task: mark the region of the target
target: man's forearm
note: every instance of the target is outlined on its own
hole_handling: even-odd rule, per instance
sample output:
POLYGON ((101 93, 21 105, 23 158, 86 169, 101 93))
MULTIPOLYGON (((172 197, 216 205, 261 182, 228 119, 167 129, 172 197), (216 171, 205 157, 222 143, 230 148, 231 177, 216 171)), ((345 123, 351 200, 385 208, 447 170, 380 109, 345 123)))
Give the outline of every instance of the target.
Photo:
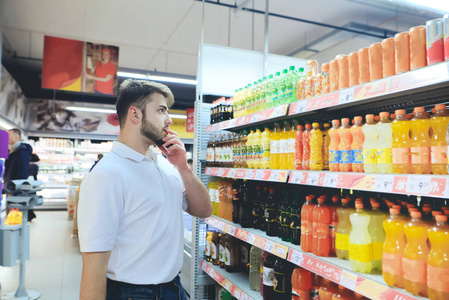
POLYGON ((110 252, 101 252, 97 253, 82 253, 83 261, 83 265, 81 282, 80 291, 80 300, 102 300, 106 299, 107 267, 110 255, 110 252))
POLYGON ((189 167, 179 170, 185 187, 188 200, 188 208, 187 212, 194 216, 202 218, 209 217, 212 212, 212 206, 209 194, 205 186, 193 172, 189 167))

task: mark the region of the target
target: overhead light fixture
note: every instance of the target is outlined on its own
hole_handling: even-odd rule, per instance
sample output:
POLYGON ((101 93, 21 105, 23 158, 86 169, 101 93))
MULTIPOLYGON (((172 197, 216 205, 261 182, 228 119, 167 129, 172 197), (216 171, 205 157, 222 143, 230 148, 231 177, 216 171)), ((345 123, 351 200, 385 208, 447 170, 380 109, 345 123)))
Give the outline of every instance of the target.
POLYGON ((8 121, 1 118, 0 119, 0 128, 4 128, 5 130, 9 130, 16 127, 18 127, 14 125, 14 124, 8 121))
POLYGON ((158 76, 146 74, 137 73, 125 72, 120 72, 120 71, 116 74, 120 77, 149 80, 156 81, 168 82, 184 84, 195 85, 197 84, 197 80, 179 78, 175 77, 163 76, 158 76))
MULTIPOLYGON (((70 106, 65 109, 72 111, 90 112, 103 113, 116 113, 116 110, 114 109, 93 108, 84 107, 70 106)), ((182 114, 178 114, 174 113, 176 114, 169 114, 169 116, 173 119, 187 119, 187 116, 182 114)), ((12 128, 14 127, 9 127, 12 128)), ((1 127, 1 123, 0 124, 1 127)))
POLYGON ((435 12, 443 14, 444 13, 449 13, 449 1, 445 0, 390 0, 390 1, 404 4, 405 5, 417 7, 423 9, 431 10, 435 12))

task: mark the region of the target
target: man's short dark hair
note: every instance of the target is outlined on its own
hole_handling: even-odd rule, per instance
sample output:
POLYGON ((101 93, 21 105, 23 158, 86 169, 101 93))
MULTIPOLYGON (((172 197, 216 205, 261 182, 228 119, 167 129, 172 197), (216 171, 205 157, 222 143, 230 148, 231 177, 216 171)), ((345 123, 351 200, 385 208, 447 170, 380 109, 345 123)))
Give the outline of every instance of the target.
POLYGON ((13 132, 16 134, 16 136, 17 134, 20 140, 21 138, 21 130, 17 128, 13 128, 9 130, 13 132))
POLYGON ((134 106, 138 108, 145 113, 144 109, 146 105, 150 100, 150 96, 156 93, 160 93, 166 98, 168 107, 172 106, 174 102, 174 97, 170 89, 165 85, 155 82, 144 80, 126 79, 120 86, 119 93, 117 99, 116 106, 117 114, 121 128, 125 125, 127 114, 129 107, 134 106))

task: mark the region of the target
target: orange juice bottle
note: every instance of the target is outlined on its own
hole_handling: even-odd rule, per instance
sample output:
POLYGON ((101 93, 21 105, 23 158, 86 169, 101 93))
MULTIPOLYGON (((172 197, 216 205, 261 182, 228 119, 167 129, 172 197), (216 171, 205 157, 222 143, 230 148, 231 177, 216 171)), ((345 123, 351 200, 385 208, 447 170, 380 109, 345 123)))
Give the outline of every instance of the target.
POLYGON ((449 274, 449 226, 446 224, 447 220, 447 216, 443 215, 436 215, 436 223, 434 227, 429 229, 427 233, 431 244, 431 248, 427 258, 427 275, 428 297, 433 300, 438 300, 449 299, 449 286, 448 282, 449 274))
POLYGON ((313 129, 311 130, 310 137, 310 170, 322 170, 323 166, 322 150, 323 138, 323 137, 322 133, 320 129, 319 123, 313 123, 312 125, 313 129))
POLYGON ((288 153, 287 158, 288 162, 287 165, 287 169, 292 170, 294 169, 295 163, 294 165, 295 153, 296 133, 297 127, 298 125, 296 120, 294 119, 290 128, 290 130, 288 133, 288 147, 287 151, 288 153))
POLYGON ((340 171, 345 172, 352 172, 352 150, 351 152, 352 139, 351 128, 349 118, 342 118, 342 126, 338 129, 338 134, 340 138, 340 142, 338 147, 340 154, 340 171))
POLYGON ((313 245, 312 250, 315 255, 320 256, 329 256, 331 248, 331 241, 329 229, 330 225, 330 207, 325 204, 325 198, 321 196, 318 200, 318 204, 314 207, 313 212, 313 245))
POLYGON ((405 219, 400 214, 400 210, 396 208, 390 208, 390 217, 383 222, 383 226, 386 234, 386 238, 383 246, 382 265, 382 272, 385 282, 390 286, 402 288, 404 287, 404 274, 402 266, 402 259, 405 247, 405 236, 404 231, 405 219))
POLYGON ((392 154, 393 156, 393 173, 408 174, 412 172, 411 163, 410 147, 411 143, 410 136, 410 123, 406 116, 405 110, 396 110, 395 113, 396 117, 392 123, 391 127, 393 132, 392 154))
POLYGON ((362 124, 363 117, 357 115, 354 119, 354 124, 351 128, 350 131, 352 135, 352 142, 351 146, 352 158, 353 159, 352 164, 352 172, 364 172, 363 163, 363 147, 364 137, 362 129, 363 122, 362 124))
POLYGON ((407 223, 404 227, 407 243, 404 252, 402 263, 404 274, 404 289, 416 296, 418 295, 427 297, 427 258, 429 250, 427 244, 427 234, 428 226, 421 218, 421 212, 411 212, 411 221, 407 223))
POLYGON ((313 196, 306 196, 306 201, 303 205, 301 209, 301 240, 300 238, 301 249, 306 252, 313 252, 313 213, 315 205, 312 201, 313 201, 313 196))
POLYGON ((448 163, 447 154, 447 144, 446 139, 449 120, 449 114, 446 109, 446 105, 440 104, 435 106, 435 113, 430 120, 431 126, 433 133, 431 140, 431 154, 432 172, 433 174, 446 175, 448 174, 447 167, 447 161, 448 163))
POLYGON ((432 170, 431 163, 430 148, 431 150, 431 140, 429 136, 430 122, 429 118, 426 115, 424 107, 416 107, 414 110, 414 116, 411 121, 410 125, 411 129, 411 156, 412 172, 415 174, 430 174, 432 170))
POLYGON ((279 168, 282 169, 289 169, 288 166, 288 148, 289 138, 290 124, 286 121, 284 121, 283 127, 280 136, 280 145, 279 150, 280 148, 279 159, 279 168))
POLYGON ((334 171, 336 172, 340 171, 340 163, 339 148, 340 138, 338 132, 339 127, 340 129, 340 121, 338 120, 332 120, 332 127, 329 131, 330 140, 329 149, 329 167, 330 171, 334 171))
POLYGON ((295 134, 295 145, 294 164, 294 169, 298 170, 302 170, 303 146, 303 142, 302 142, 304 127, 301 125, 297 125, 296 131, 295 134))
POLYGON ((329 149, 330 139, 329 132, 330 124, 328 123, 324 123, 322 132, 323 138, 322 154, 323 162, 323 170, 329 170, 329 149))
POLYGON ((302 162, 303 170, 310 170, 310 135, 312 127, 312 125, 310 124, 306 124, 305 127, 306 130, 303 133, 303 137, 302 141, 303 145, 303 157, 302 162))
POLYGON ((271 135, 270 142, 270 165, 271 169, 279 169, 280 164, 279 161, 280 142, 281 130, 280 126, 278 122, 275 122, 273 131, 271 135))

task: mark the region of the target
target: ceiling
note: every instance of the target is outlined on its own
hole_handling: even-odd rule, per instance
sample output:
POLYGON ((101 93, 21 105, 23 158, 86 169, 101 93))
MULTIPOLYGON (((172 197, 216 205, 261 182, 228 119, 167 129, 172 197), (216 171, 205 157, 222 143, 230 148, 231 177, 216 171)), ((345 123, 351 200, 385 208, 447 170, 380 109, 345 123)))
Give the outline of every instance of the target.
MULTIPOLYGON (((119 66, 123 68, 175 74, 196 76, 199 44, 201 40, 204 8, 204 43, 258 51, 264 51, 264 15, 258 12, 265 10, 265 0, 205 0, 205 4, 197 0, 49 0, 3 0, 3 53, 2 62, 19 83, 27 97, 102 103, 115 103, 114 97, 40 89, 44 36, 46 35, 120 46, 119 66)), ((386 0, 270 0, 269 12, 276 15, 269 18, 269 53, 281 55, 293 55, 304 58, 317 59, 320 64, 342 53, 348 53, 382 39, 378 36, 388 30, 389 34, 406 30, 414 26, 424 24, 426 20, 440 17, 440 14, 398 5, 386 0), (356 31, 342 31, 340 27, 349 28, 356 31), (324 23, 319 26, 306 21, 324 23), (358 34, 364 30, 371 35, 358 34)), ((167 84, 173 90, 178 108, 192 107, 195 96, 195 86, 176 84, 167 84)))

